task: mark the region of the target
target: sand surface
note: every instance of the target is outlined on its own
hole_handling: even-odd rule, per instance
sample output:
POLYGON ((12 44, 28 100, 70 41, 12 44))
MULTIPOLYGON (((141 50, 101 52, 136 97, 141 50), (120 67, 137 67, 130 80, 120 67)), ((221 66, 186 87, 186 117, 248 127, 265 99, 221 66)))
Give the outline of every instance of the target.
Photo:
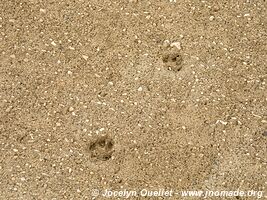
MULTIPOLYGON (((106 189, 111 191, 172 190, 179 194, 168 197, 152 197, 132 196, 127 199, 204 199, 199 197, 183 197, 179 192, 188 190, 219 191, 263 191, 262 200, 267 197, 267 92, 266 88, 267 72, 267 5, 265 0, 194 1, 184 0, 88 0, 0 0, 0 199, 8 200, 107 199, 103 194, 106 189)), ((237 196, 229 199, 257 199, 257 196, 237 196)), ((125 199, 114 195, 108 199, 125 199)), ((205 199, 218 199, 218 197, 209 197, 205 199)))

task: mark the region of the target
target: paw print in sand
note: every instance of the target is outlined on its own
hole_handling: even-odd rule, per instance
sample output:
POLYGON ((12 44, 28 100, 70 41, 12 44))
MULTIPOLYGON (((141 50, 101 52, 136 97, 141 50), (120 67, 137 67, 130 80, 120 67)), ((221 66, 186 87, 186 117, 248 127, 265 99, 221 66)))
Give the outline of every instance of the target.
POLYGON ((182 69, 183 57, 182 59, 181 48, 181 44, 180 42, 176 42, 170 43, 170 41, 169 40, 165 40, 163 43, 162 48, 163 52, 162 54, 162 58, 163 64, 165 68, 171 71, 176 72, 180 71, 182 69))
POLYGON ((162 60, 164 64, 164 65, 168 70, 176 72, 180 71, 182 67, 182 60, 183 62, 182 55, 178 52, 168 52, 163 54, 162 60))
POLYGON ((88 149, 91 157, 93 159, 105 161, 109 160, 111 157, 113 152, 114 142, 110 137, 106 135, 107 136, 101 136, 94 141, 93 141, 88 145, 88 149))

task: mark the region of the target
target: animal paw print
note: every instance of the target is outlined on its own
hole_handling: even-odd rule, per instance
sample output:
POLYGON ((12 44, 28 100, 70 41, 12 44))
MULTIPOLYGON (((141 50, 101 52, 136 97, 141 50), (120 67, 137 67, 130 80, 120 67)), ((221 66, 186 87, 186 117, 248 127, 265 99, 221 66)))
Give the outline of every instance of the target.
POLYGON ((110 137, 106 135, 107 136, 101 136, 94 141, 89 144, 88 149, 90 153, 91 158, 93 159, 105 161, 109 160, 111 157, 113 152, 114 142, 110 137))
POLYGON ((162 58, 162 60, 164 64, 164 65, 168 70, 176 72, 180 71, 182 67, 182 61, 183 61, 182 57, 180 53, 176 52, 175 53, 171 52, 172 53, 165 53, 162 58))

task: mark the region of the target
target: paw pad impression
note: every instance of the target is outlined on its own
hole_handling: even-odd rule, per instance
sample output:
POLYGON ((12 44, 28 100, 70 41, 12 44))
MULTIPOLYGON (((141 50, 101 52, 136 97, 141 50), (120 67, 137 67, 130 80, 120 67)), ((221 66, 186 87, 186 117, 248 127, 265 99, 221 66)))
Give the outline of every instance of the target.
POLYGON ((88 148, 91 158, 99 160, 106 161, 110 159, 112 155, 113 151, 114 143, 113 139, 106 135, 104 136, 99 136, 96 140, 91 142, 88 146, 88 148))

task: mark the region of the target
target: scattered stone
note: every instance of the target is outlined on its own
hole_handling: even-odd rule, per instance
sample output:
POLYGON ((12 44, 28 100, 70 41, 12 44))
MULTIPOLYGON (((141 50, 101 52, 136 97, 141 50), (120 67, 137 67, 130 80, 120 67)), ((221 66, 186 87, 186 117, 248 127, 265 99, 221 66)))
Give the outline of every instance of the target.
POLYGON ((40 12, 45 13, 46 13, 46 9, 42 9, 41 7, 40 12))
POLYGON ((267 137, 267 131, 264 131, 263 133, 264 134, 262 135, 267 137))
POLYGON ((143 91, 143 88, 140 86, 138 89, 139 92, 143 91))
POLYGON ((109 83, 108 81, 108 85, 113 86, 114 84, 114 83, 110 81, 109 83))
POLYGON ((170 46, 170 41, 169 40, 165 40, 163 43, 163 47, 166 48, 170 46))
POLYGON ((71 112, 75 110, 73 109, 75 108, 71 107, 69 108, 69 112, 71 112))
POLYGON ((6 112, 10 112, 13 107, 11 106, 9 106, 6 110, 6 112))
POLYGON ((56 46, 56 44, 53 40, 51 43, 53 46, 56 46))
POLYGON ((214 16, 210 16, 209 20, 212 21, 216 18, 214 16))
POLYGON ((218 12, 220 9, 221 8, 217 5, 214 5, 212 8, 213 13, 214 12, 218 12))
POLYGON ((82 58, 86 60, 88 59, 88 56, 84 55, 82 55, 82 58))
POLYGON ((170 47, 175 47, 179 50, 181 50, 181 43, 179 42, 174 42, 170 44, 170 47))

